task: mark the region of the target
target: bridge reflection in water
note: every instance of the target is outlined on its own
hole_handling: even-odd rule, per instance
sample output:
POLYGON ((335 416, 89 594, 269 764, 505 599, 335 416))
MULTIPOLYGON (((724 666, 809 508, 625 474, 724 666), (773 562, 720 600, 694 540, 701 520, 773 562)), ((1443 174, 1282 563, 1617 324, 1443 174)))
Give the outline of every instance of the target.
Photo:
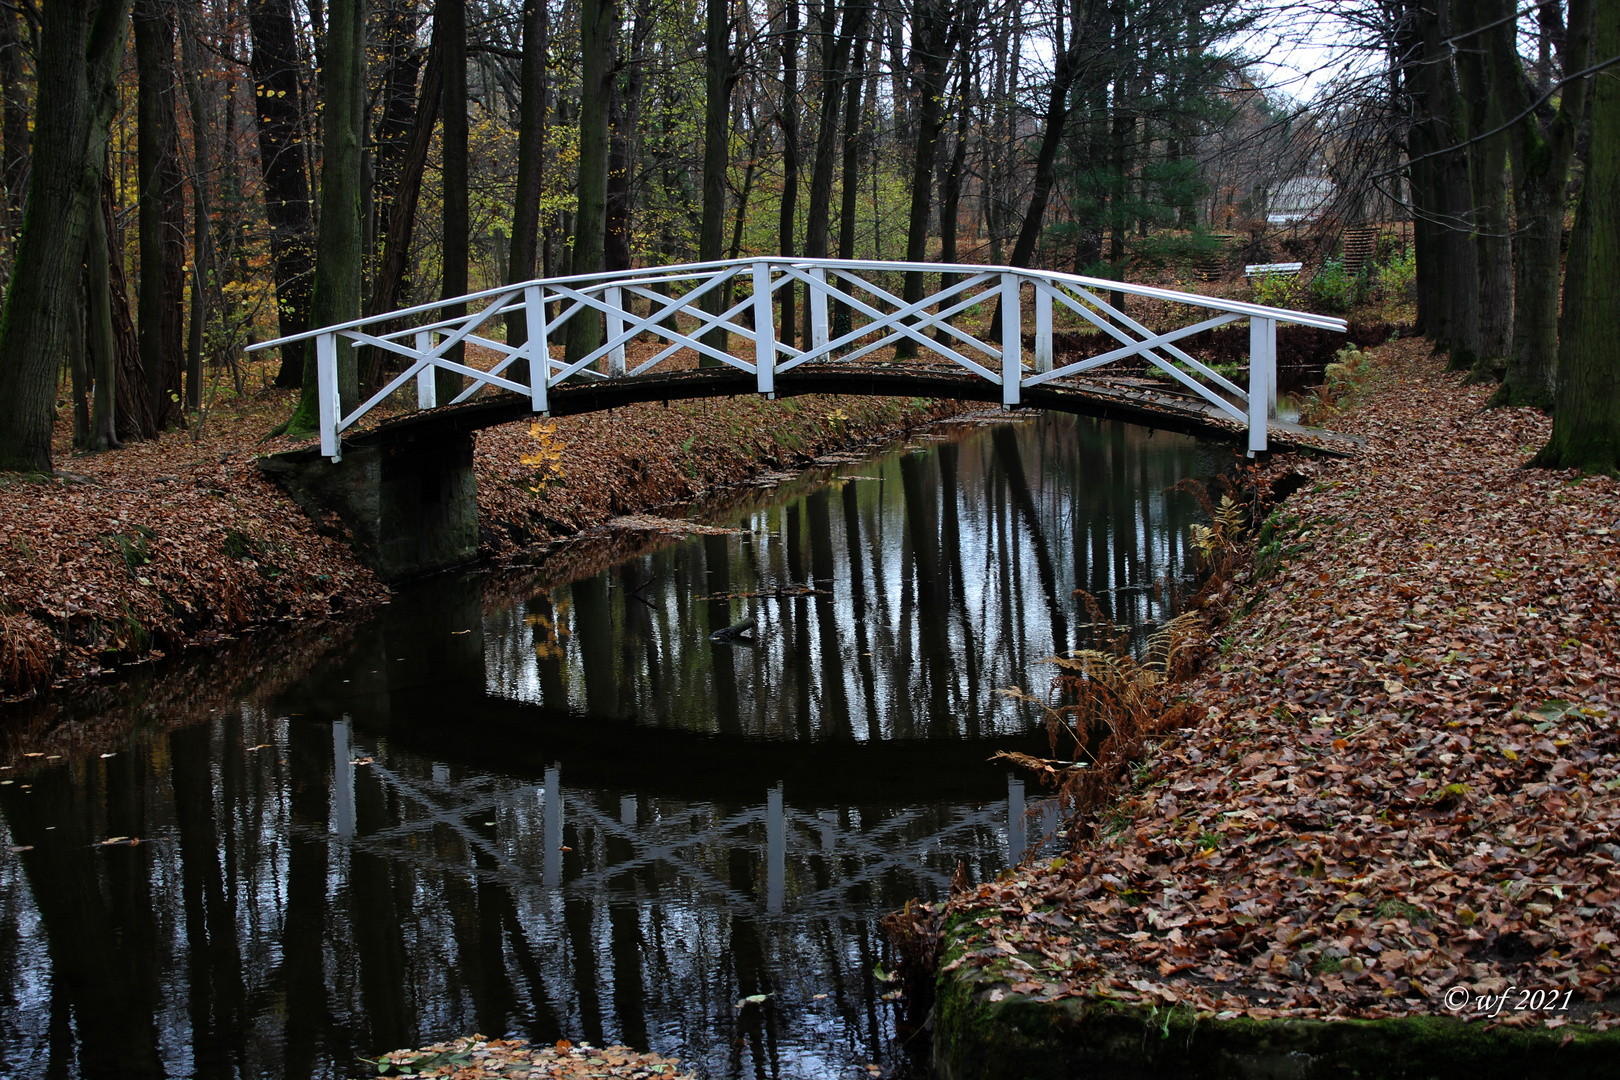
POLYGON ((1042 656, 1086 642, 1089 617, 1070 592, 1089 588, 1112 618, 1140 623, 1167 617, 1194 506, 1164 489, 1205 465, 1191 440, 1048 417, 837 470, 845 481, 764 495, 729 519, 741 532, 703 537, 571 582, 444 577, 403 595, 286 690, 270 683, 214 718, 0 788, 7 845, 32 848, 0 859, 0 1074, 104 1076, 358 1075, 356 1056, 473 1031, 626 1042, 684 1056, 713 1076, 826 1076, 899 1060, 894 1009, 874 971, 887 954, 876 920, 911 897, 943 894, 959 861, 976 880, 993 875, 1052 830, 1049 808, 987 758, 998 748, 1044 749, 996 687, 1044 685, 1042 656), (755 644, 711 644, 707 635, 752 610, 759 621, 755 644))

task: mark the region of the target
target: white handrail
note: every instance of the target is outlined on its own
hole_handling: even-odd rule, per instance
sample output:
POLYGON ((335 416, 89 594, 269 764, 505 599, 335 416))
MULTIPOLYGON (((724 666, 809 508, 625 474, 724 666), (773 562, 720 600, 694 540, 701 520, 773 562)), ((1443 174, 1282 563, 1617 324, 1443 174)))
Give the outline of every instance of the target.
POLYGON ((1267 422, 1275 404, 1275 326, 1286 323, 1344 332, 1344 319, 1234 300, 1061 272, 1008 267, 852 260, 757 257, 531 280, 309 330, 252 345, 256 351, 314 338, 317 346, 322 454, 339 460, 341 432, 414 377, 421 408, 434 407, 433 370, 444 369, 471 380, 455 403, 489 386, 531 396, 533 412, 549 412, 549 390, 574 375, 606 381, 626 376, 625 345, 645 333, 663 340, 666 346, 628 372, 638 376, 685 348, 755 375, 760 393, 774 398, 777 374, 811 361, 850 361, 905 339, 999 387, 1004 406, 1018 406, 1023 388, 1052 383, 1127 357, 1139 357, 1176 380, 1215 409, 1248 427, 1250 454, 1266 448, 1267 422), (401 354, 412 362, 369 400, 344 416, 338 404, 338 338, 401 354), (1249 385, 1245 390, 1181 349, 1176 342, 1199 331, 1245 318, 1251 326, 1249 385), (1118 348, 1053 369, 1054 308, 1067 308, 1119 342, 1118 348), (1112 293, 1155 299, 1214 313, 1173 331, 1153 332, 1103 297, 1112 293), (582 359, 566 363, 551 358, 548 346, 558 327, 581 312, 607 320, 608 338, 582 359), (802 348, 778 340, 771 295, 784 285, 805 288, 812 334, 802 348), (955 275, 956 282, 909 303, 865 277, 875 272, 955 275), (989 300, 1002 306, 1001 342, 987 342, 950 322, 960 312, 989 300), (522 313, 529 337, 523 345, 508 345, 474 333, 493 319, 522 313), (445 357, 462 340, 496 348, 503 358, 488 372, 445 357), (748 281, 753 292, 716 313, 697 307, 727 280, 748 281), (1033 288, 1036 323, 1033 367, 1022 356, 1022 293, 1033 288), (480 310, 401 329, 379 326, 483 300, 490 302, 480 310), (755 347, 752 362, 701 340, 713 329, 736 335, 755 347), (833 339, 827 318, 831 302, 870 320, 833 339), (649 300, 649 315, 638 316, 624 304, 629 295, 649 300), (693 282, 677 297, 654 292, 651 286, 693 282), (674 320, 683 313, 698 326, 683 331, 674 320), (520 360, 528 360, 529 383, 522 383, 520 360))

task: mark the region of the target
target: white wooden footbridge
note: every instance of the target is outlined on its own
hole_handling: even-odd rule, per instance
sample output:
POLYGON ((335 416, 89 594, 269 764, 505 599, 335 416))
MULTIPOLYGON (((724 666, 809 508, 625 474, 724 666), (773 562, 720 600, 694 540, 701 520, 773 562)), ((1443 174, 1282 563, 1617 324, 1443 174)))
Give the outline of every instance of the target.
POLYGON ((1268 422, 1275 414, 1277 325, 1290 323, 1343 332, 1343 319, 1184 292, 1062 273, 1019 268, 769 257, 662 267, 529 281, 317 329, 253 346, 259 350, 313 337, 319 366, 321 454, 337 462, 343 433, 414 380, 419 410, 439 410, 503 390, 504 403, 483 411, 475 427, 532 414, 587 411, 635 400, 754 392, 774 398, 778 391, 916 394, 930 385, 974 391, 960 396, 998 401, 1006 407, 1051 405, 1030 398, 1038 387, 1090 390, 1131 402, 1148 414, 1188 412, 1245 432, 1250 453, 1267 449, 1268 422), (347 409, 339 406, 339 350, 368 345, 402 357, 404 368, 367 400, 347 409), (1247 386, 1240 386, 1176 344, 1192 334, 1242 320, 1251 327, 1247 386), (1118 344, 1094 355, 1054 365, 1054 328, 1059 320, 1100 331, 1118 344), (787 343, 777 329, 775 294, 788 286, 803 290, 811 335, 803 348, 787 343), (1141 368, 1140 360, 1175 383, 1168 393, 1084 380, 1106 366, 1141 368), (603 318, 606 338, 598 348, 569 363, 557 357, 570 319, 603 318), (1107 301, 1110 291, 1154 301, 1185 324, 1157 333, 1107 301), (957 326, 964 314, 986 313, 999 302, 998 343, 957 326), (942 284, 914 304, 902 301, 897 280, 910 271, 942 284), (487 369, 447 358, 457 343, 481 346, 497 358, 487 369), (450 402, 435 398, 435 370, 452 371, 469 382, 450 402), (528 340, 519 346, 505 343, 503 325, 512 315, 524 319, 528 340), (904 339, 916 345, 916 361, 874 363, 904 339), (834 337, 828 309, 846 304, 852 328, 834 337), (1026 356, 1022 331, 1025 309, 1033 306, 1034 349, 1026 356), (704 340, 713 329, 732 334, 730 349, 716 348, 704 340), (595 391, 560 411, 560 398, 595 383, 595 391), (437 317, 445 308, 463 304, 474 310, 453 318, 437 317), (693 353, 720 364, 691 371, 693 353), (703 310, 732 295, 741 295, 721 312, 703 310), (613 384, 633 393, 603 393, 613 384))

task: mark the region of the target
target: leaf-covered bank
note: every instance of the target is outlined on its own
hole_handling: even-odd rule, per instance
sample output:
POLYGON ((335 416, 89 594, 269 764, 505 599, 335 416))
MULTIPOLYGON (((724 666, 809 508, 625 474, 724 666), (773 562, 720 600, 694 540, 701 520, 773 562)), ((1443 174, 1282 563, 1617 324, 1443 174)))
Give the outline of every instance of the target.
POLYGON ((1356 460, 1274 462, 1300 475, 1305 486, 1273 512, 1237 578, 1233 618, 1213 631, 1205 667, 1184 686, 1191 722, 1158 738, 1118 799, 1076 827, 1068 857, 1034 864, 950 900, 935 1041, 944 1060, 976 1036, 970 1020, 998 1000, 1118 1007, 1136 1019, 1134 1043, 1146 1053, 1175 1009, 1202 1026, 1267 1019, 1452 1018, 1520 1028, 1610 1031, 1620 1020, 1614 950, 1620 931, 1620 631, 1616 619, 1620 494, 1613 479, 1521 468, 1547 438, 1549 420, 1530 410, 1482 408, 1489 390, 1465 386, 1410 339, 1376 350, 1373 375, 1333 425, 1368 440, 1356 460), (974 1009, 944 1009, 967 986, 974 1009))
MULTIPOLYGON (((58 423, 59 459, 68 463, 55 477, 0 476, 0 698, 160 658, 188 645, 216 643, 249 628, 286 620, 325 618, 386 601, 388 592, 354 555, 335 516, 317 523, 254 467, 258 454, 291 447, 285 440, 259 444, 285 397, 272 391, 209 418, 200 440, 179 431, 114 452, 70 457, 71 430, 58 423)), ((690 497, 834 450, 890 437, 957 409, 952 403, 808 397, 771 402, 750 399, 633 407, 613 412, 489 430, 478 434, 476 460, 484 557, 503 558, 627 513, 690 497)))

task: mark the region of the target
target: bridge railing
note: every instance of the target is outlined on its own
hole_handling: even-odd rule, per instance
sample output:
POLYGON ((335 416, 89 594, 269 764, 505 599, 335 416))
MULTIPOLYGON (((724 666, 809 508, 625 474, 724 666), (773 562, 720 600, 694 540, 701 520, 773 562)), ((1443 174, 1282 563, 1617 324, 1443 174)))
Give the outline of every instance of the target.
POLYGON ((1071 274, 1017 268, 871 261, 763 257, 533 280, 312 330, 253 346, 261 350, 312 337, 316 341, 322 455, 341 458, 340 434, 414 379, 420 409, 438 406, 435 371, 446 370, 471 381, 447 404, 460 403, 491 387, 527 396, 537 414, 549 413, 551 392, 566 380, 631 378, 652 371, 686 350, 755 375, 758 393, 774 397, 778 375, 811 361, 853 362, 904 340, 1001 388, 1004 406, 1018 406, 1022 389, 1072 377, 1127 358, 1139 358, 1175 380, 1219 413, 1247 427, 1249 452, 1264 451, 1276 397, 1276 326, 1283 322, 1343 332, 1343 319, 1184 292, 1071 274), (1247 386, 1240 386, 1176 344, 1193 334, 1241 320, 1251 324, 1247 386), (341 405, 339 349, 371 346, 404 357, 405 367, 365 401, 346 411, 341 405), (1068 310, 1120 344, 1104 352, 1055 367, 1054 313, 1068 310), (1206 316, 1170 331, 1155 332, 1105 298, 1114 292, 1183 306, 1206 316), (570 361, 551 354, 571 319, 601 317, 606 333, 599 346, 570 361), (796 346, 777 330, 775 296, 784 287, 804 289, 808 338, 796 346), (999 341, 987 341, 956 324, 957 316, 988 303, 1000 304, 999 341), (939 275, 939 288, 909 302, 889 287, 896 275, 939 275), (449 353, 462 343, 483 347, 496 355, 488 369, 450 359, 449 353), (521 316, 527 340, 516 345, 486 329, 493 320, 521 316), (1034 309, 1033 356, 1024 357, 1022 330, 1026 289, 1034 309), (472 312, 396 329, 401 322, 432 316, 454 305, 482 305, 472 312), (739 337, 744 349, 721 349, 703 339, 717 329, 739 337), (654 339, 653 352, 631 364, 627 345, 644 338, 654 339), (645 300, 646 314, 635 311, 636 299, 645 300))

